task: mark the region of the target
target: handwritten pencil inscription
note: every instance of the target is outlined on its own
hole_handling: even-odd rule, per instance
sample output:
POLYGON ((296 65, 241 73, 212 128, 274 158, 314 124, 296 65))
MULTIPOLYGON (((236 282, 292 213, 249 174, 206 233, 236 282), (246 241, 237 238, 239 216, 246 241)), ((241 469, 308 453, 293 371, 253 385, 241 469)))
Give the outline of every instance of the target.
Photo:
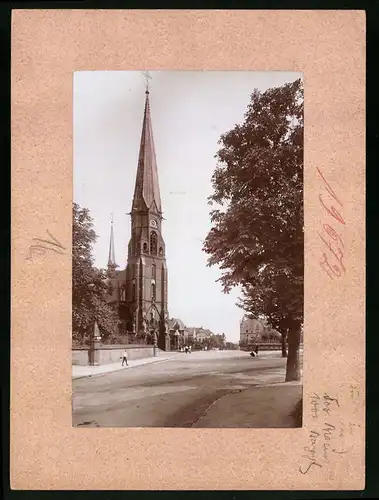
POLYGON ((322 243, 323 249, 319 263, 321 268, 331 280, 339 279, 347 272, 344 264, 345 246, 341 235, 339 231, 346 225, 342 211, 343 205, 335 192, 319 168, 316 168, 323 185, 323 192, 319 194, 319 201, 326 218, 322 224, 322 231, 317 233, 322 243))
POLYGON ((38 255, 45 255, 47 251, 60 254, 65 254, 64 250, 67 249, 53 236, 49 230, 46 231, 50 239, 37 238, 33 238, 32 241, 34 242, 29 248, 29 253, 26 259, 33 261, 33 258, 38 255))
POLYGON ((321 469, 336 456, 344 455, 348 451, 343 448, 344 441, 345 429, 343 423, 339 422, 338 413, 340 406, 340 402, 338 398, 325 393, 321 395, 315 392, 310 395, 311 415, 312 419, 317 421, 315 426, 308 435, 308 444, 303 447, 303 453, 301 456, 301 462, 299 466, 299 472, 304 475, 309 473, 315 469, 321 469))
POLYGON ((303 449, 305 453, 302 457, 305 461, 305 465, 301 465, 299 468, 300 474, 306 474, 310 471, 312 467, 317 467, 322 468, 322 465, 316 460, 317 454, 317 444, 321 434, 316 431, 312 430, 309 435, 309 445, 304 447, 303 449))

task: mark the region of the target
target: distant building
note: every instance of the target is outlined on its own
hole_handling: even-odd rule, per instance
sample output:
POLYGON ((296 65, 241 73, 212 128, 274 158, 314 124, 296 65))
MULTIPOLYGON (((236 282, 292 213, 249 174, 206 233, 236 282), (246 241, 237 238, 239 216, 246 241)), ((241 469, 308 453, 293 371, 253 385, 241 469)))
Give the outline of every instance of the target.
POLYGON ((186 325, 185 327, 184 323, 180 319, 176 318, 170 318, 169 321, 169 329, 171 341, 171 349, 175 350, 184 346, 186 342, 186 337, 188 337, 186 325))
POLYGON ((202 327, 198 328, 194 327, 189 329, 191 332, 191 336, 193 340, 199 342, 203 342, 210 339, 213 334, 209 329, 205 329, 202 327))
POLYGON ((249 318, 244 316, 240 322, 240 344, 248 344, 258 342, 261 338, 264 331, 264 327, 261 322, 255 319, 249 318))
POLYGON ((181 319, 177 318, 170 318, 168 323, 169 325, 169 330, 171 341, 171 349, 175 350, 183 347, 187 345, 191 345, 197 342, 201 343, 205 341, 210 339, 213 334, 213 332, 208 329, 201 327, 187 327, 181 319))
POLYGON ((281 340, 281 336, 279 332, 273 329, 267 325, 266 321, 244 316, 240 322, 240 341, 239 343, 242 348, 245 347, 247 348, 257 343, 270 342, 278 342, 281 340))

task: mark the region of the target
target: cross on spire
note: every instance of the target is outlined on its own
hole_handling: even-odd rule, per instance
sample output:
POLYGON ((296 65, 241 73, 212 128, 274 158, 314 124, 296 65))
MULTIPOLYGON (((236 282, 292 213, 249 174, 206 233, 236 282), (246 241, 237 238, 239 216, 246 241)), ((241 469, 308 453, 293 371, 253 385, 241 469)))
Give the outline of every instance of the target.
POLYGON ((148 70, 147 70, 143 72, 144 78, 145 76, 146 86, 146 92, 148 95, 149 91, 149 82, 152 78, 148 70))

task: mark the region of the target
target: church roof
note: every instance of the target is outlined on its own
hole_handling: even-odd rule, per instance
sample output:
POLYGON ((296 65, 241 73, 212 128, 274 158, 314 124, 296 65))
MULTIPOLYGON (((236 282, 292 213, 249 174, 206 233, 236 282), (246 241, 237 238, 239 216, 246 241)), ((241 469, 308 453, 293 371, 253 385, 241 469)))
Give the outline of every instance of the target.
POLYGON ((120 287, 125 283, 126 277, 126 270, 121 270, 119 271, 115 271, 115 276, 114 278, 110 278, 109 277, 108 282, 112 287, 112 294, 108 294, 106 298, 108 303, 117 302, 120 300, 120 287))
POLYGON ((186 328, 186 327, 182 321, 180 319, 176 318, 171 318, 169 321, 169 327, 172 331, 174 329, 185 330, 186 328))
POLYGON ((214 334, 208 329, 204 329, 203 327, 190 327, 189 329, 191 334, 195 336, 209 337, 214 334))
POLYGON ((158 178, 158 174, 155 150, 152 127, 150 106, 149 99, 149 92, 146 90, 146 97, 139 156, 137 171, 135 188, 132 206, 132 212, 142 210, 146 207, 154 209, 161 213, 161 202, 158 178))

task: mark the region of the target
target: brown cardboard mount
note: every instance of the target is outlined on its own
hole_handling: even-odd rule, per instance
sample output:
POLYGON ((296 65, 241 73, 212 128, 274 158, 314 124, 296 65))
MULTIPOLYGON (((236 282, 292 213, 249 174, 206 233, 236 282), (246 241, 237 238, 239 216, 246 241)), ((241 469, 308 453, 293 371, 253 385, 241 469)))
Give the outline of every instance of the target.
POLYGON ((364 489, 365 408, 365 80, 365 15, 363 11, 244 11, 14 10, 12 16, 12 321, 11 344, 11 485, 13 489, 115 489, 364 489), (78 429, 71 426, 71 239, 73 162, 73 72, 80 70, 138 70, 142 68, 176 70, 275 70, 300 71, 304 73, 305 105, 305 275, 304 427, 297 429, 78 429), (319 235, 327 224, 335 229, 343 240, 335 257, 344 271, 338 279, 325 273, 325 255, 330 251, 319 235), (48 230, 64 248, 61 253, 46 253, 39 259, 28 260, 33 238, 44 238, 48 230), (336 220, 336 210, 344 223, 336 220))

